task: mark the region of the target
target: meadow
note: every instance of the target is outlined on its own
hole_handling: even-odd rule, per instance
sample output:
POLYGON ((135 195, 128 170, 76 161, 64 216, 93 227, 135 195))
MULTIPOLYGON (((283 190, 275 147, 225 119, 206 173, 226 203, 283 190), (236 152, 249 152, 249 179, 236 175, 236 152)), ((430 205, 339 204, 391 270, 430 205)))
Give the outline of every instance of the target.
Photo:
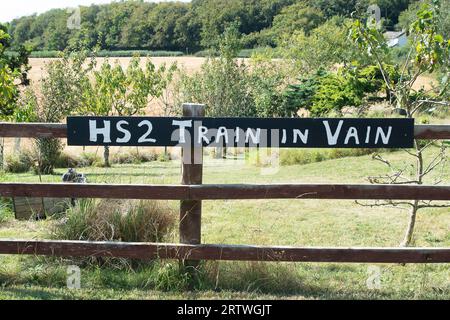
MULTIPOLYGON (((373 266, 364 264, 264 263, 222 262, 207 262, 203 265, 200 278, 193 288, 187 285, 185 275, 178 273, 178 262, 162 261, 149 262, 136 268, 119 269, 89 265, 82 267, 81 290, 66 290, 66 267, 74 262, 69 260, 34 257, 0 256, 0 299, 7 299, 188 299, 266 299, 435 299, 450 299, 450 265, 379 265, 381 273, 381 285, 377 290, 368 287, 373 266)), ((407 221, 407 212, 398 209, 362 207, 352 201, 282 200, 256 200, 252 201, 205 201, 203 207, 203 243, 305 246, 376 247, 399 246, 407 221)), ((216 160, 206 155, 204 183, 365 183, 368 176, 386 173, 386 167, 372 160, 371 154, 302 165, 281 166, 275 175, 263 175, 260 167, 250 162, 231 160, 216 160)), ((115 165, 111 168, 84 168, 79 170, 88 176, 89 182, 104 183, 153 183, 164 184, 179 183, 181 178, 180 160, 167 162, 154 162, 132 165, 115 165)), ((414 245, 428 247, 448 247, 450 243, 450 217, 448 208, 421 210, 417 223, 414 245)), ((44 239, 57 220, 18 222, 9 216, 0 225, 0 238, 44 239)), ((32 173, 14 174, 5 173, 0 176, 1 182, 38 182, 39 177, 32 173)), ((404 150, 382 154, 393 163, 402 163, 407 159, 404 150)), ((54 175, 41 176, 42 182, 57 182, 66 169, 57 169, 54 175)), ((442 172, 444 181, 450 181, 450 167, 446 166, 442 172)), ((176 231, 170 237, 176 243, 178 236, 176 231)), ((177 209, 178 203, 171 201, 170 206, 177 209)))

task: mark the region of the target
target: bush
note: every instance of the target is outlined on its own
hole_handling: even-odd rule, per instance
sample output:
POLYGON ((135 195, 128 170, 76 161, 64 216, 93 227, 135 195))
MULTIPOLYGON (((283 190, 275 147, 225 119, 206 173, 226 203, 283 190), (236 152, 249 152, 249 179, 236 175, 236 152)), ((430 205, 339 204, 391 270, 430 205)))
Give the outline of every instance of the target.
POLYGON ((79 167, 79 159, 76 157, 70 154, 64 152, 62 153, 61 153, 56 162, 55 165, 58 168, 74 168, 79 167))
POLYGON ((112 158, 112 162, 116 164, 138 164, 155 161, 159 158, 157 154, 153 152, 149 153, 143 153, 136 150, 134 150, 126 153, 122 152, 116 153, 112 158))
POLYGON ((75 156, 67 153, 61 153, 56 162, 56 167, 61 168, 76 168, 93 167, 91 166, 98 167, 102 167, 102 158, 95 153, 83 152, 79 156, 75 156))
POLYGON ((35 163, 36 157, 31 151, 24 151, 9 155, 6 158, 6 162, 5 171, 11 173, 24 173, 29 172, 33 168, 35 163))
POLYGON ((102 158, 95 153, 85 152, 84 152, 78 157, 78 162, 76 167, 82 168, 83 167, 90 167, 92 166, 97 167, 101 167, 103 163, 102 158))
POLYGON ((157 160, 160 162, 168 162, 172 160, 172 157, 170 153, 164 154, 166 153, 161 153, 160 155, 159 153, 157 160))
POLYGON ((54 170, 59 158, 61 157, 63 147, 62 143, 59 139, 51 138, 39 138, 35 140, 35 146, 37 150, 38 156, 37 155, 38 162, 38 166, 35 171, 39 170, 41 174, 53 174, 54 170))
POLYGON ((78 201, 77 205, 69 210, 65 219, 55 225, 51 233, 52 239, 96 241, 150 242, 160 242, 169 238, 175 226, 176 219, 176 215, 175 211, 162 202, 152 201, 108 200, 84 199, 78 201))

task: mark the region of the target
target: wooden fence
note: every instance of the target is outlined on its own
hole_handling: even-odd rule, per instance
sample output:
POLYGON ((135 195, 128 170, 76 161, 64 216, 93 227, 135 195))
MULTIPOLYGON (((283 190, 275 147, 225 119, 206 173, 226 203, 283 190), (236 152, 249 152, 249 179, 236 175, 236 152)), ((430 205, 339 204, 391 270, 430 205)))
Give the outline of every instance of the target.
MULTIPOLYGON (((93 256, 141 259, 218 260, 262 261, 319 262, 366 263, 450 263, 450 248, 310 248, 226 245, 201 245, 201 218, 202 200, 283 199, 353 199, 430 200, 450 201, 450 186, 371 185, 313 184, 253 185, 248 184, 234 185, 202 185, 203 165, 183 163, 182 185, 129 185, 89 184, 85 185, 61 184, 0 183, 0 197, 100 198, 180 200, 180 244, 133 243, 31 240, 0 240, 0 254, 12 254, 62 256, 93 256)), ((67 134, 65 124, 22 124, 0 123, 0 137, 43 138, 65 138, 67 134)), ((450 125, 420 125, 415 127, 415 139, 450 139, 450 125)), ((184 115, 191 117, 203 117, 202 108, 185 110, 184 115)))

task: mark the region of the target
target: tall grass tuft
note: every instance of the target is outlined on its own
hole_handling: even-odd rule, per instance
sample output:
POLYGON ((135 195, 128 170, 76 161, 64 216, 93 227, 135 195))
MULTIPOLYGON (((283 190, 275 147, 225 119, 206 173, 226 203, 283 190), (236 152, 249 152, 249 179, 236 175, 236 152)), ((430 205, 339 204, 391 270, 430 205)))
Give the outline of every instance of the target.
MULTIPOLYGON (((116 200, 82 199, 77 202, 76 206, 68 210, 65 216, 54 224, 50 232, 50 238, 58 240, 102 241, 141 242, 162 242, 172 239, 176 220, 176 214, 174 209, 164 202, 156 201, 116 200)), ((75 263, 91 267, 109 267, 119 270, 123 269, 132 270, 148 264, 150 262, 116 258, 91 258, 75 259, 75 263)), ((151 265, 156 261, 150 261, 151 265)))
POLYGON ((32 152, 28 150, 23 150, 22 152, 16 153, 11 154, 6 157, 6 162, 5 171, 11 173, 25 173, 30 171, 33 169, 37 156, 32 152))
POLYGON ((69 210, 64 218, 55 225, 51 233, 52 238, 57 239, 92 241, 112 241, 135 242, 160 242, 168 239, 174 229, 176 218, 175 211, 163 202, 151 201, 111 200, 84 199, 78 201, 77 205, 69 210))

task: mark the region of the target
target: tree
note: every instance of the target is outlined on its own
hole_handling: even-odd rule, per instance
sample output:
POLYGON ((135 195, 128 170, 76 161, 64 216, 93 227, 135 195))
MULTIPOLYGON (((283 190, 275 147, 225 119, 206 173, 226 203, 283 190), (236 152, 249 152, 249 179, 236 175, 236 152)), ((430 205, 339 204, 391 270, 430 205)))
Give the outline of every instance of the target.
MULTIPOLYGON (((379 75, 375 66, 370 66, 363 68, 341 68, 337 73, 327 72, 322 68, 312 75, 300 78, 300 83, 289 86, 286 92, 287 101, 285 102, 293 109, 298 109, 303 108, 309 111, 312 116, 323 116, 333 112, 341 114, 343 107, 356 107, 360 109, 364 104, 365 100, 369 94, 376 94, 384 88, 383 84, 380 79, 379 75)), ((390 67, 389 70, 394 70, 390 67)))
POLYGON ((1 24, 0 25, 0 117, 4 118, 12 115, 16 106, 16 102, 19 96, 19 89, 17 85, 17 81, 20 81, 20 85, 28 85, 27 73, 29 69, 28 61, 29 51, 23 46, 19 46, 17 52, 14 54, 6 51, 11 49, 11 38, 7 31, 7 27, 1 24))
POLYGON ((410 4, 419 2, 415 0, 377 0, 376 3, 381 9, 381 14, 384 20, 383 22, 385 27, 389 29, 393 29, 399 21, 399 17, 402 12, 407 9, 410 4))
POLYGON ((275 16, 273 23, 272 32, 278 35, 288 34, 292 34, 296 31, 303 30, 306 35, 309 35, 310 32, 324 22, 324 18, 323 14, 319 9, 307 6, 304 2, 300 2, 293 5, 284 8, 279 15, 275 16))
MULTIPOLYGON (((46 76, 42 81, 40 87, 40 94, 38 98, 32 91, 28 91, 22 100, 22 104, 15 116, 17 118, 25 115, 29 121, 36 120, 34 121, 49 123, 59 123, 66 117, 72 114, 87 103, 83 88, 89 80, 88 75, 93 67, 93 60, 87 61, 87 51, 77 53, 66 53, 62 55, 60 59, 49 62, 46 66, 46 76)), ((62 151, 62 144, 58 139, 52 138, 38 138, 35 143, 38 153, 38 172, 44 174, 52 174, 56 163, 62 151)))
POLYGON ((303 31, 298 31, 293 34, 284 34, 279 41, 279 47, 277 50, 283 58, 292 62, 295 74, 307 74, 316 72, 320 68, 329 69, 334 67, 337 64, 347 63, 356 59, 357 53, 352 46, 348 38, 348 34, 347 21, 337 18, 333 18, 311 31, 309 36, 303 31))
POLYGON ((202 66, 201 70, 190 76, 185 73, 181 73, 178 85, 180 89, 177 98, 178 104, 188 101, 205 104, 206 106, 206 114, 213 117, 224 116, 255 116, 255 111, 254 106, 251 102, 251 96, 249 95, 247 79, 248 68, 245 64, 237 62, 234 58, 241 47, 241 37, 236 23, 225 30, 216 47, 220 54, 217 58, 210 57, 202 66))
MULTIPOLYGON (((134 57, 125 71, 119 64, 111 65, 108 60, 103 63, 99 70, 93 72, 93 81, 88 81, 83 84, 84 88, 83 93, 87 103, 82 105, 77 109, 80 114, 90 114, 98 116, 132 116, 143 113, 152 99, 161 97, 163 90, 167 87, 167 82, 165 78, 166 72, 166 66, 164 65, 157 69, 151 61, 148 59, 143 69, 140 65, 140 58, 134 57)), ((106 167, 110 167, 109 157, 110 155, 109 146, 105 146, 104 163, 106 167)))
POLYGON ((14 109, 15 102, 18 96, 18 91, 15 85, 14 81, 18 76, 16 71, 12 70, 8 64, 8 60, 5 54, 6 45, 10 39, 8 34, 6 33, 0 27, 0 113, 1 117, 10 116, 14 109))
MULTIPOLYGON (((22 45, 18 47, 18 51, 14 54, 6 52, 11 48, 11 38, 7 31, 7 27, 1 24, 0 25, 0 119, 10 119, 17 109, 17 103, 20 93, 19 85, 28 85, 27 73, 29 69, 28 61, 29 51, 22 45)), ((0 166, 3 167, 4 149, 4 139, 1 139, 0 148, 0 166)))
MULTIPOLYGON (((358 44, 360 49, 364 52, 378 65, 390 94, 391 106, 404 111, 408 118, 414 118, 418 113, 427 108, 450 105, 442 99, 449 86, 449 78, 444 78, 440 88, 434 88, 428 92, 423 89, 415 90, 414 85, 421 75, 435 71, 439 67, 446 68, 448 73, 450 50, 450 40, 445 38, 439 31, 440 26, 439 21, 441 7, 440 1, 434 0, 429 3, 423 4, 409 30, 411 46, 407 56, 399 67, 400 76, 397 82, 393 81, 385 68, 385 63, 389 61, 389 49, 384 38, 378 29, 365 25, 361 20, 355 20, 352 32, 353 40, 358 44)), ((428 163, 423 154, 433 146, 435 142, 426 142, 415 140, 413 151, 405 150, 415 161, 413 173, 408 167, 396 167, 389 161, 378 155, 373 158, 388 166, 392 174, 370 178, 371 183, 408 184, 424 184, 434 170, 447 163, 446 146, 442 143, 438 153, 428 163)), ((399 202, 393 201, 377 202, 369 206, 390 206, 403 207, 409 210, 409 219, 402 245, 407 246, 411 245, 418 212, 424 208, 450 207, 450 204, 435 204, 431 202, 420 201, 416 200, 412 202, 399 202)))
POLYGON ((353 12, 358 11, 365 11, 369 5, 369 1, 362 0, 316 0, 311 2, 311 6, 312 5, 317 8, 323 12, 326 18, 330 18, 336 16, 346 17, 350 17, 353 12))

